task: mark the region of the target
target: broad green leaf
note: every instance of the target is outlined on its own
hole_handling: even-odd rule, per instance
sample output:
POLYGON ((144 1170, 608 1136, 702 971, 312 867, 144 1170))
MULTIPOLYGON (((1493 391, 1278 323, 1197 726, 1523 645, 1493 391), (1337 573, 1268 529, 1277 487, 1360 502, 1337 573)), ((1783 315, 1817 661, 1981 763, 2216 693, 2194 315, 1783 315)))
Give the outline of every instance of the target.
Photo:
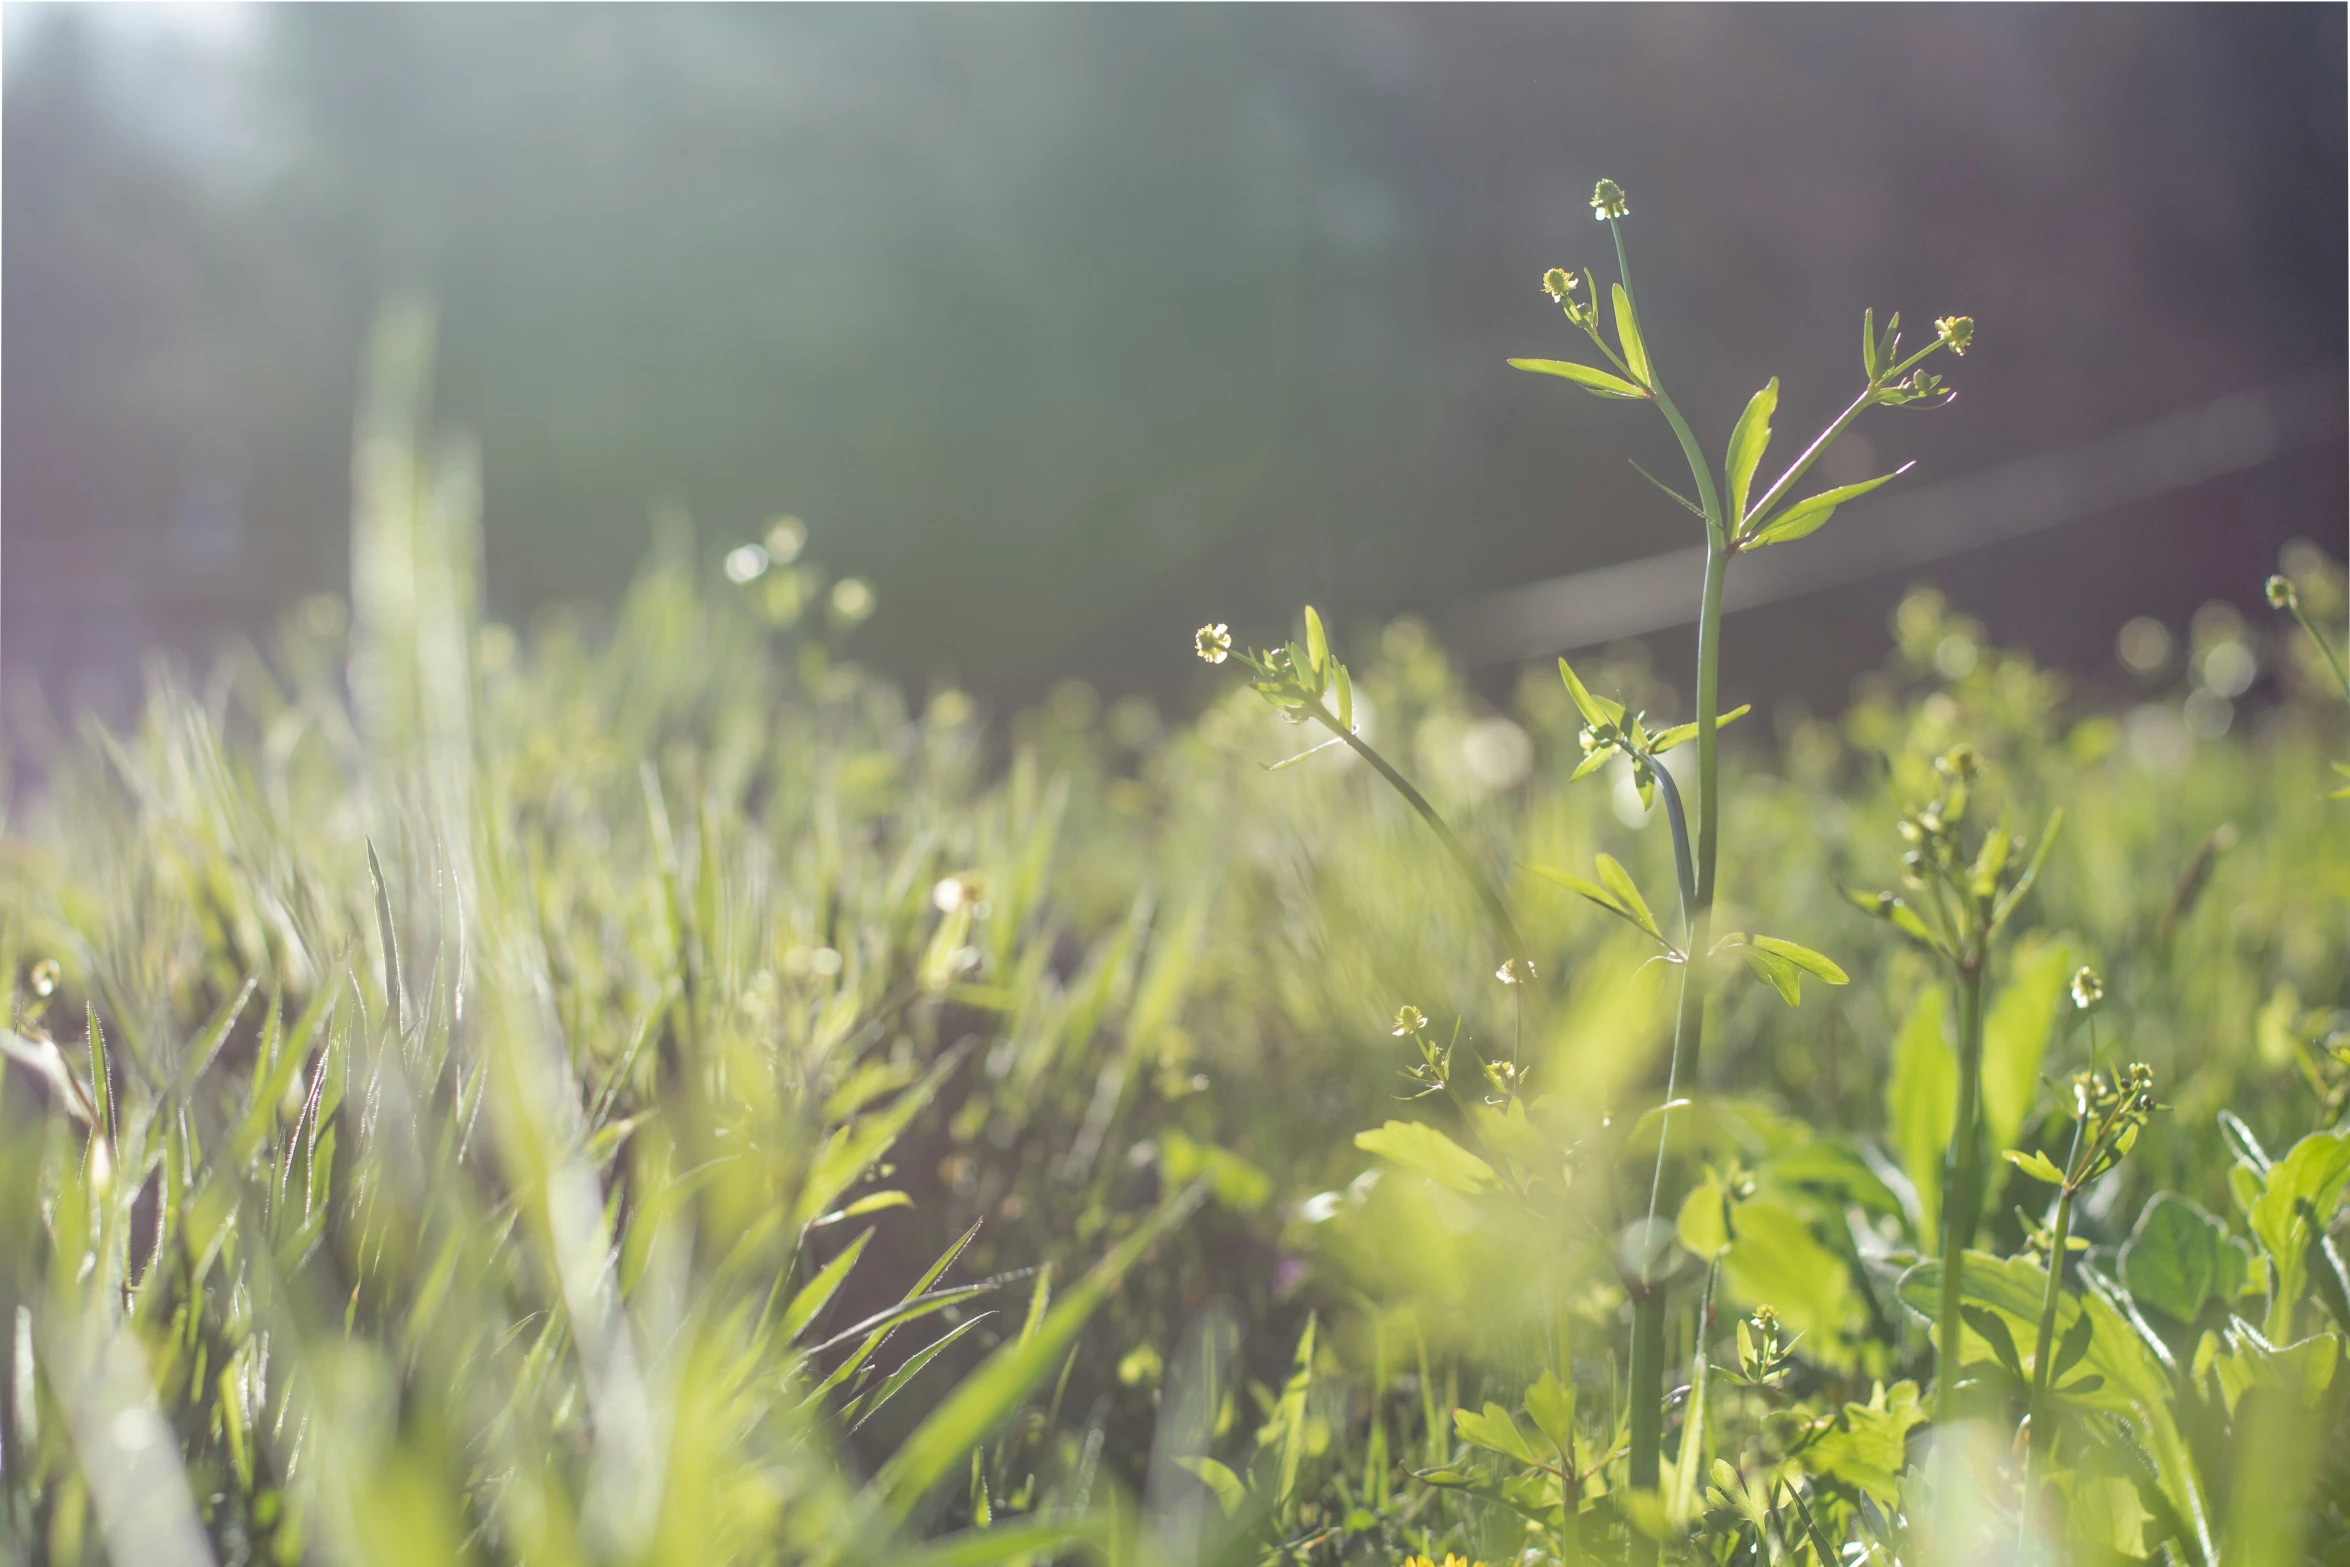
POLYGON ((1205 1189, 1194 1185, 1171 1195, 1065 1293, 1033 1334, 999 1348, 931 1413, 881 1469, 872 1484, 886 1512, 901 1518, 937 1483, 956 1471, 974 1448, 1014 1413, 1023 1399, 1065 1359, 1085 1323, 1137 1262, 1200 1205, 1205 1189))
POLYGON ((1805 1465, 1814 1471, 1848 1483, 1886 1507, 1899 1502, 1901 1474, 1909 1467, 1906 1449, 1909 1432, 1927 1421, 1916 1383, 1904 1380, 1889 1389, 1878 1383, 1868 1403, 1847 1402, 1836 1425, 1805 1452, 1805 1465))
POLYGON ((1731 1243, 1728 1212, 1728 1197, 1719 1180, 1710 1176, 1694 1186, 1684 1200, 1676 1218, 1676 1232, 1683 1245, 1698 1258, 1710 1261, 1731 1243))
POLYGON ((1488 1402, 1480 1413, 1458 1408, 1453 1413, 1455 1428, 1460 1437, 1474 1446, 1499 1453, 1530 1465, 1537 1461, 1531 1447, 1510 1413, 1498 1403, 1488 1402))
POLYGON ((1621 722, 1624 714, 1623 703, 1593 695, 1582 683, 1565 658, 1561 657, 1558 662, 1562 678, 1578 710, 1588 725, 1597 728, 1621 722))
POLYGON ((1629 918, 1629 913, 1621 907, 1612 894, 1591 879, 1557 867, 1535 864, 1525 867, 1532 873, 1596 903, 1614 913, 1629 918))
POLYGON ((1458 1192, 1471 1195, 1492 1185, 1496 1178, 1491 1166, 1436 1128, 1423 1123, 1388 1120, 1382 1127, 1358 1133, 1354 1140, 1358 1148, 1381 1157, 1458 1192))
MULTIPOLYGON (((1654 737, 1649 747, 1652 754, 1661 754, 1698 737, 1698 725, 1693 721, 1666 729, 1654 737)), ((1751 704, 1742 704, 1732 710, 1718 715, 1715 728, 1717 732, 1751 711, 1751 704)))
POLYGON ((2028 1175, 2047 1184, 2062 1186, 2065 1174, 2043 1153, 2036 1151, 2028 1152, 2011 1148, 2003 1151, 2002 1157, 2028 1175))
POLYGON ((1629 294, 1620 282, 1611 287, 1614 318, 1622 354, 1634 380, 1644 387, 1653 385, 1653 377, 1640 330, 1629 294))
POLYGON ((1559 376, 1570 380, 1601 396, 1626 399, 1643 399, 1648 395, 1639 387, 1607 371, 1569 361, 1527 358, 1514 358, 1507 361, 1511 366, 1523 371, 1559 376))
POLYGON ((1783 510, 1753 530, 1743 546, 1751 549, 1805 538, 1826 523, 1837 508, 1870 492, 1908 470, 1906 465, 1894 473, 1822 492, 1783 510))
POLYGON ((2026 1374, 2012 1334, 2004 1320, 1995 1312, 1985 1307, 1962 1304, 1961 1315, 1967 1326, 1991 1348, 1994 1357, 2019 1383, 2026 1381, 2026 1374))
POLYGON ((1664 939, 1658 924, 1628 871, 1613 857, 1603 853, 1595 857, 1600 881, 1641 928, 1660 941, 1664 939))
POLYGON ((1726 476, 1730 507, 1729 514, 1734 533, 1743 523, 1754 473, 1769 444, 1772 433, 1770 423, 1779 399, 1779 381, 1774 376, 1747 404, 1731 434, 1726 455, 1726 476))
POLYGON ((1852 1277, 1844 1259, 1817 1238, 1806 1219, 1791 1204, 1767 1191, 1737 1205, 1732 1242, 1722 1256, 1721 1284, 1744 1308, 1770 1304, 1793 1334, 1801 1335, 1805 1357, 1830 1370, 1846 1369, 1853 1357, 1843 1337, 1853 1305, 1852 1277))
POLYGON ((1328 662, 1328 643, 1321 619, 1311 604, 1303 607, 1307 640, 1306 647, 1309 668, 1318 676, 1324 672, 1328 662))
POLYGON ((1527 1411, 1536 1426, 1552 1444, 1563 1452, 1571 1451, 1575 1419, 1575 1398, 1572 1386, 1562 1381, 1554 1371, 1548 1370, 1526 1391, 1525 1402, 1527 1411))
MULTIPOLYGON (((2199 1470, 2172 1413, 2174 1393, 2170 1374, 2115 1306, 2094 1291, 2080 1296, 2067 1292, 2059 1297, 2058 1341, 2062 1343, 2083 1311, 2093 1318, 2091 1343, 2082 1363, 2091 1374, 2060 1389, 2082 1406, 2127 1416, 2136 1429, 2143 1451, 2154 1467, 2158 1488, 2209 1560, 2213 1554, 2209 1517, 2199 1470)), ((1996 1311, 2019 1343, 2034 1343, 2048 1276, 2038 1262, 2027 1258, 2001 1259, 1982 1252, 1968 1251, 1962 1288, 1965 1305, 1996 1311)), ((1897 1284, 1901 1302, 1931 1319, 1938 1310, 1943 1262, 1936 1260, 1908 1269, 1897 1284)))
POLYGON ((2342 1202, 2346 1184, 2350 1184, 2350 1136, 2321 1132, 2303 1138, 2272 1166, 2247 1216, 2249 1227, 2274 1264, 2276 1277, 2264 1329, 2272 1341, 2290 1338, 2293 1310, 2307 1283, 2308 1249, 2326 1232, 2342 1202))
POLYGON ((1886 1105, 1889 1136, 1901 1166, 1916 1190, 1918 1238, 1922 1246, 1933 1247, 1940 1233, 1942 1163, 1956 1120, 1957 1064, 1943 1027, 1947 999, 1941 987, 1929 987, 1918 999, 1893 1044, 1886 1105))
POLYGON ((1981 1090, 1984 1123, 1992 1147, 2005 1147, 2017 1142, 2039 1094, 2042 1063, 2074 963, 2070 948, 2059 942, 2024 949, 2013 964, 2012 976, 1993 1001, 1984 1020, 1981 1090))
POLYGON ((2180 1324, 2193 1324, 2206 1301, 2220 1289, 2228 1269, 2223 1255, 2230 1250, 2222 1222, 2176 1193, 2160 1193, 2146 1204, 2129 1239, 2122 1246, 2119 1261, 2121 1280, 2136 1303, 2154 1308, 2180 1324))
POLYGON ((1791 963, 1775 955, 1764 951, 1742 939, 1733 943, 1740 956, 1757 977, 1774 988, 1791 1008, 1800 1002, 1800 971, 1791 963))

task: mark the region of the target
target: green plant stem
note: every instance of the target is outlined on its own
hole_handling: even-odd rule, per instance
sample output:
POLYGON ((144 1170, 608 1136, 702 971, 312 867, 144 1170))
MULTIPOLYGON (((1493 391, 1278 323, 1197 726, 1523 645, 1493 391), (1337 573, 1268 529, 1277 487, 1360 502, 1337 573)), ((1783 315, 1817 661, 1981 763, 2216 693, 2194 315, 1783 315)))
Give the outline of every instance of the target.
POLYGON ((1945 1163, 1943 1262, 1935 1415, 1937 1423, 1947 1424, 1959 1377, 1963 1326, 1962 1317, 1964 1254, 1973 1237, 1979 1214, 1982 1151, 1978 1124, 1984 976, 1980 953, 1961 964, 1958 1100, 1955 1121, 1945 1163))
POLYGON ((2296 598, 2289 605, 2290 612, 2319 650, 2346 698, 2350 698, 2350 675, 2328 637, 2320 632, 2296 598))
MULTIPOLYGON (((2029 1432, 2022 1477, 2018 1556, 2023 1560, 2028 1544, 2032 1512, 2034 1471, 2047 1453, 2053 1434, 2048 1394, 2053 1379, 2051 1360, 2075 1190, 2069 1180, 2060 1192, 2053 1230, 2048 1277, 2036 1332, 2032 1388, 2028 1405, 2029 1432)), ((2080 1129, 2076 1126, 2075 1159, 2079 1153, 2080 1129)))
POLYGON ((1504 942, 1507 957, 1516 966, 1520 984, 1529 983, 1533 973, 1528 947, 1485 869, 1416 787, 1318 702, 1309 707, 1312 715, 1363 759, 1421 816, 1472 886, 1497 934, 1504 942))

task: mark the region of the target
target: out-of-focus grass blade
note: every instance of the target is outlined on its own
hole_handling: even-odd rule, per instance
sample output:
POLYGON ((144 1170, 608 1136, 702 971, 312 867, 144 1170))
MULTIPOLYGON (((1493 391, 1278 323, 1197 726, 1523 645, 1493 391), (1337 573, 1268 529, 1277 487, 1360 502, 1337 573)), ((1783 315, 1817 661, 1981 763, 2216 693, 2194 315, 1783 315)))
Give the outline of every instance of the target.
POLYGON ((1105 1532, 1102 1519, 1090 1516, 1073 1519, 1035 1518, 1018 1520, 989 1528, 968 1530, 895 1555, 899 1567, 991 1567, 997 1563, 1028 1560, 1072 1547, 1097 1542, 1105 1532))
POLYGON ((777 1331, 780 1342, 789 1344, 810 1325, 843 1283, 875 1232, 869 1228, 860 1234, 795 1294, 785 1310, 777 1331))
POLYGON ((962 1322, 911 1356, 881 1384, 868 1400, 861 1403, 849 1428, 852 1432, 860 1428, 933 1359, 950 1345, 993 1315, 983 1312, 962 1322))
POLYGON ((1070 1289, 1048 1313, 1033 1335, 998 1350, 925 1420, 873 1481, 888 1512, 900 1518, 922 1496, 965 1461, 968 1452, 1008 1416, 1066 1354, 1085 1322, 1147 1251, 1198 1207, 1207 1190, 1197 1182, 1169 1198, 1070 1289))

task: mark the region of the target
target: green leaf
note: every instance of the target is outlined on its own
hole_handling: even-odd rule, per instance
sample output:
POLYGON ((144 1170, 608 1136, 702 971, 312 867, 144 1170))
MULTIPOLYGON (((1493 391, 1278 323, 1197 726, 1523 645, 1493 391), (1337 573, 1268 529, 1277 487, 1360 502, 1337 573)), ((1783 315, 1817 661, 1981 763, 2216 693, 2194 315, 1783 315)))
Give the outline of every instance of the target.
POLYGON ((1613 857, 1603 853, 1596 856, 1596 865, 1601 882, 1616 899, 1634 923, 1662 942, 1664 938, 1658 924, 1628 871, 1613 857))
POLYGON ((1858 483, 1838 487, 1810 497, 1780 512, 1768 522, 1753 528, 1742 546, 1751 549, 1804 538, 1826 523, 1837 508, 1868 493, 1907 471, 1909 464, 1893 473, 1858 483))
POLYGON ((1867 379, 1873 382, 1879 373, 1880 363, 1878 356, 1876 335, 1873 323, 1873 307, 1864 310, 1863 342, 1864 368, 1867 379))
POLYGON ((1536 1426, 1561 1453, 1571 1451, 1575 1420, 1575 1400, 1572 1387, 1562 1381, 1554 1371, 1548 1370, 1528 1389, 1525 1398, 1526 1410, 1536 1426))
POLYGON ((1850 982, 1847 973, 1824 955, 1795 943, 1771 936, 1756 935, 1749 938, 1754 947, 1778 957, 1833 986, 1841 986, 1850 982))
POLYGON ((2062 1186, 2065 1174, 2043 1153, 2036 1151, 2027 1152, 2011 1148, 2003 1151, 2002 1157, 2028 1175, 2051 1185, 2062 1186))
POLYGON ((1471 1195, 1493 1185, 1496 1178, 1491 1166, 1436 1128, 1423 1123, 1388 1120, 1382 1127, 1358 1133, 1354 1140, 1357 1148, 1381 1157, 1458 1192, 1471 1195))
POLYGON ((2224 1224, 2197 1205, 2174 1193, 2160 1193, 2146 1204, 2129 1239, 2121 1247, 2119 1266, 2122 1281, 2136 1303, 2154 1308, 2180 1324, 2192 1324, 2225 1277, 2227 1265, 2223 1254, 2229 1251, 2224 1224))
POLYGON ((1323 674, 1328 663, 1328 643, 1321 619, 1311 604, 1304 607, 1304 618, 1307 638, 1306 649, 1310 668, 1318 676, 1323 674))
POLYGON ((943 1335, 908 1358, 872 1394, 858 1402, 854 1419, 849 1428, 852 1432, 860 1428, 941 1352, 958 1339, 991 1317, 993 1312, 981 1312, 955 1325, 943 1335))
POLYGON ((2023 873, 1998 899, 1993 908, 1992 923, 1994 930, 2004 925, 2035 883, 2048 858, 2063 822, 2064 812, 2059 809, 2052 813, 2023 873))
POLYGON ((1498 1453, 1530 1465, 1539 1462, 1511 1414, 1498 1403, 1487 1402, 1481 1413, 1457 1408, 1453 1413, 1455 1428, 1460 1437, 1474 1446, 1498 1453))
POLYGON ((1770 422, 1779 400, 1779 380, 1774 376, 1748 403, 1733 430, 1726 453, 1726 476, 1730 502, 1730 516, 1734 533, 1744 519, 1753 476, 1772 436, 1770 422))
MULTIPOLYGON (((1655 736, 1649 747, 1651 754, 1662 754, 1697 737, 1698 727, 1695 721, 1666 729, 1655 736)), ((1751 704, 1743 704, 1727 712, 1719 714, 1716 720, 1716 732, 1751 711, 1751 704)))
POLYGON ((1710 1176, 1693 1187, 1683 1202, 1676 1219, 1676 1233, 1682 1244, 1696 1257, 1710 1262, 1731 1243, 1728 1213, 1728 1197, 1719 1180, 1710 1176))
POLYGON ((1800 1002, 1800 971, 1792 964, 1774 955, 1763 951, 1741 939, 1732 943, 1753 973, 1776 990, 1791 1008, 1800 1002))
POLYGON ((1036 1332, 999 1348, 944 1399, 885 1464, 872 1483, 885 1511, 901 1519, 933 1486, 957 1470, 973 1449, 1014 1413, 1023 1399, 1065 1360, 1083 1326, 1124 1277, 1156 1243, 1197 1209, 1205 1190, 1196 1185, 1170 1195, 1053 1305, 1036 1332))
POLYGON ((1031 1516, 1006 1521, 989 1527, 969 1529, 893 1553, 892 1559, 904 1567, 995 1567, 1004 1563, 1025 1563, 1060 1558, 1068 1548, 1102 1540, 1107 1530, 1101 1516, 1031 1516))
POLYGON ((2076 1319, 2072 1327, 2066 1330, 2059 1339, 2052 1356, 2051 1378, 2060 1378, 2083 1359, 2091 1346, 2094 1336, 2095 1318, 2085 1310, 2076 1319))
POLYGON ((1927 1246, 1938 1237, 1943 1158, 1956 1122, 1957 1064, 1944 1032, 1945 992, 1939 987, 1930 987, 1921 994, 1894 1041, 1886 1104, 1890 1141, 1918 1196, 1917 1237, 1927 1246))
POLYGON ((2011 978, 1992 1002, 1984 1021, 1981 1085, 1983 1119, 1992 1147, 2005 1147, 2018 1141, 2040 1091, 2040 1070, 2074 964, 2072 952, 2060 941, 2026 948, 2015 960, 2011 978))
POLYGON ((1623 703, 1595 696, 1584 686, 1565 658, 1561 657, 1558 662, 1562 678, 1579 712, 1591 727, 1603 727, 1621 722, 1624 712, 1623 703))
MULTIPOLYGON (((1737 1205, 1733 1240, 1722 1256, 1722 1285, 1746 1308, 1769 1303, 1792 1333, 1801 1336, 1807 1357, 1829 1369, 1844 1369, 1852 1355, 1843 1338, 1854 1303, 1852 1275, 1842 1255, 1821 1242, 1804 1216, 1788 1201, 1767 1191, 1737 1205)), ((1840 1216, 1834 1222, 1840 1231, 1844 1222, 1840 1216)))
POLYGON ((1619 343, 1627 367, 1635 380, 1644 388, 1653 384, 1653 378, 1641 333, 1629 294, 1620 282, 1612 286, 1612 302, 1619 343))
POLYGON ((1598 395, 1626 399, 1644 399, 1647 395, 1641 388, 1606 371, 1573 362, 1543 359, 1514 358, 1507 361, 1511 366, 1523 371, 1560 376, 1581 385, 1598 395))
POLYGON ((1965 1323, 1990 1347, 1996 1360, 2019 1382, 2026 1381, 2025 1374, 2013 1336, 2006 1323, 1995 1312, 1980 1306, 1962 1305, 1960 1314, 1965 1323))
MULTIPOLYGON (((2142 1450, 2154 1468, 2158 1489, 2199 1546, 2204 1560, 2215 1559, 2200 1472, 2172 1414, 2175 1396, 2170 1373, 2112 1303, 2094 1291, 2060 1296, 2057 1326, 2060 1343, 2083 1312, 2093 1317, 2092 1341, 2083 1361, 2091 1374, 2059 1390, 2086 1407, 2127 1416, 2135 1427, 2142 1450)), ((2004 1259, 1969 1250, 1962 1285, 1964 1305, 1994 1310, 2014 1335, 2035 1335, 2048 1277, 2038 1262, 2027 1258, 2004 1259)), ((1938 1311, 1943 1262, 1936 1260, 1913 1267, 1902 1275, 1895 1290, 1903 1304, 1931 1319, 1938 1311)))
POLYGON ((1701 507, 1661 480, 1636 461, 1627 459, 1640 475, 1691 514, 1703 520, 1706 515, 1701 507))
POLYGON ((1355 729, 1351 680, 1346 668, 1341 662, 1333 665, 1333 678, 1338 719, 1341 727, 1351 733, 1355 729))
POLYGON ((2290 1337, 2293 1310, 2307 1282, 2308 1249, 2326 1233, 2350 1183, 2350 1136, 2320 1131, 2303 1138, 2268 1170, 2261 1193, 2247 1211, 2248 1226, 2275 1266, 2275 1281, 2264 1329, 2273 1340, 2290 1337))
POLYGON ((926 1105, 966 1052, 958 1047, 944 1054, 917 1084, 900 1094, 886 1110, 867 1115, 837 1130, 818 1155, 797 1203, 793 1228, 801 1228, 831 1208, 832 1202, 881 1157, 918 1112, 926 1105))
POLYGON ((1237 1517, 1248 1505, 1249 1489, 1229 1467, 1210 1457, 1177 1457, 1177 1465, 1207 1485, 1227 1519, 1237 1517))
POLYGON ((786 1308, 777 1330, 779 1340, 784 1343, 793 1342, 806 1330, 838 1290, 875 1232, 869 1227, 829 1262, 795 1294, 786 1308))

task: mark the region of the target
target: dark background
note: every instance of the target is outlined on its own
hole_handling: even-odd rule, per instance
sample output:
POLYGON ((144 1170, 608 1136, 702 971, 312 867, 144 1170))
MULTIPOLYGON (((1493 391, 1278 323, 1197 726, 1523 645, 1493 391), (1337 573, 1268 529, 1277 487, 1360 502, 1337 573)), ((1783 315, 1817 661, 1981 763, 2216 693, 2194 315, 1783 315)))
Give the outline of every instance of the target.
MULTIPOLYGON (((644 554, 653 507, 682 504, 712 558, 786 511, 809 519, 812 559, 878 587, 859 653, 912 680, 950 674, 1004 702, 1072 673, 1110 689, 1186 690, 1188 633, 1206 618, 1264 637, 1309 597, 1345 630, 1405 609, 1443 621, 1496 588, 1691 543, 1695 527, 1628 469, 1676 461, 1655 415, 1506 370, 1504 356, 1575 351, 1537 278, 1607 256, 1586 199, 1602 173, 1631 192, 1630 240, 1657 366, 1710 446, 1767 375, 1784 376, 1780 456, 1856 389, 1860 309, 1980 318, 1950 410, 1872 415, 1875 454, 1952 478, 2345 357, 2345 14, 2342 7, 1398 8, 295 7, 157 12, 12 5, 6 10, 2 664, 61 707, 126 701, 143 649, 203 650, 346 578, 349 435, 366 326, 388 291, 428 293, 440 310, 437 416, 482 440, 491 606, 516 619, 553 600, 610 601, 644 554)), ((2143 611, 2177 623, 2214 595, 2251 607, 2286 538, 2344 548, 2344 446, 2340 434, 2254 470, 1944 562, 1934 575, 1999 636, 2081 669, 2109 666, 2116 626, 2143 611)), ((1885 649, 1885 613, 1907 579, 1880 578, 1744 614, 1737 662, 1829 704, 1885 649)))

